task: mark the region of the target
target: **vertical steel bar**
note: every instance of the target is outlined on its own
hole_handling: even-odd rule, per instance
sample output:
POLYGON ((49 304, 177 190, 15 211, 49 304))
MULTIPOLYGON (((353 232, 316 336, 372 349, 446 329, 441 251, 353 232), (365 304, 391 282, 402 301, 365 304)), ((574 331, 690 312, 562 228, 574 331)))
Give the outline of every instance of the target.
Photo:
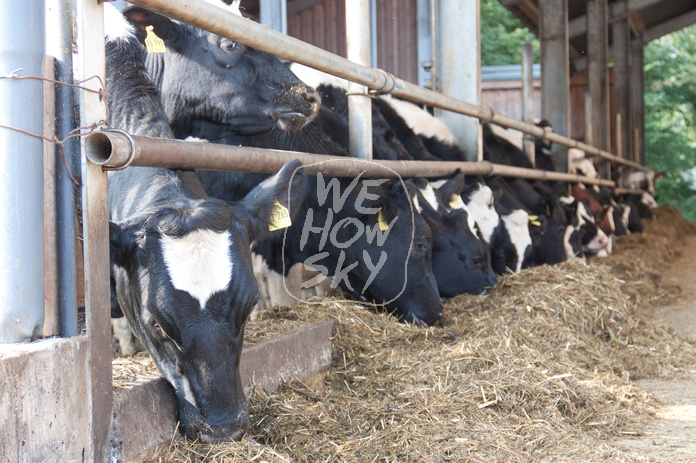
MULTIPOLYGON (((0 246, 3 250, 0 254, 0 342, 21 342, 34 338, 40 333, 44 320, 43 231, 43 143, 40 139, 3 127, 0 132, 0 246)), ((42 76, 44 49, 44 0, 28 0, 24 2, 0 2, 0 75, 21 69, 23 75, 42 76)), ((0 84, 0 124, 18 128, 40 136, 43 132, 43 87, 41 81, 1 79, 0 84)))
MULTIPOLYGON (((349 119, 349 139, 351 156, 368 159, 372 159, 372 135, 371 100, 367 93, 367 87, 351 82, 350 87, 351 91, 348 97, 349 119)), ((346 16, 347 50, 347 56, 349 60, 365 66, 370 66, 370 0, 345 0, 346 16)))
POLYGON ((645 157, 644 128, 644 114, 645 110, 644 99, 645 88, 644 87, 644 48, 642 36, 632 40, 631 78, 632 82, 631 88, 633 116, 632 118, 633 130, 639 133, 634 139, 634 153, 637 153, 637 157, 634 157, 634 161, 645 165, 646 161, 645 157))
POLYGON ((378 40, 377 17, 377 0, 369 0, 370 12, 370 66, 374 68, 378 68, 378 40))
MULTIPOLYGON (((435 54, 437 58, 437 90, 446 95, 477 105, 481 100, 480 57, 480 0, 439 0, 435 33, 437 37, 435 54)), ((438 111, 438 114, 453 133, 459 145, 467 155, 468 161, 476 161, 482 159, 481 128, 478 120, 447 111, 438 111)))
MULTIPOLYGON (((615 11, 619 18, 613 24, 614 76, 614 91, 616 114, 621 116, 622 125, 621 132, 622 146, 620 150, 617 143, 616 155, 630 160, 631 154, 631 103, 630 54, 630 33, 629 18, 627 14, 627 2, 626 0, 615 3, 615 11)), ((617 140, 619 134, 617 126, 617 140)))
MULTIPOLYGON (((568 9, 567 2, 563 0, 540 0, 540 24, 542 95, 542 117, 550 122, 555 132, 569 137, 569 94, 568 9)), ((562 172, 568 172, 567 148, 559 144, 553 144, 552 151, 558 170, 562 172)))
MULTIPOLYGON (((531 124, 534 123, 534 88, 533 67, 534 61, 532 44, 527 43, 522 45, 521 49, 522 59, 522 113, 523 121, 531 124)), ((535 146, 534 137, 528 134, 524 134, 523 137, 524 150, 533 165, 535 164, 535 146)))
MULTIPOLYGON (((41 335, 48 337, 60 334, 59 281, 59 266, 56 240, 57 236, 56 223, 56 147, 54 143, 44 140, 44 160, 43 165, 44 173, 43 177, 44 181, 44 302, 45 318, 41 335)), ((49 139, 56 135, 56 105, 55 84, 48 82, 44 82, 44 126, 43 135, 49 139)), ((55 80, 55 57, 46 55, 44 59, 44 78, 55 80)))
POLYGON ((432 81, 431 76, 433 61, 433 42, 430 0, 417 0, 417 26, 418 40, 417 44, 418 74, 418 85, 427 88, 432 88, 432 81))
MULTIPOLYGON (((113 405, 113 394, 111 382, 111 352, 109 240, 107 186, 107 177, 100 167, 88 162, 82 162, 82 197, 85 279, 86 328, 90 340, 89 369, 89 398, 91 439, 92 447, 86 456, 85 461, 109 461, 109 435, 113 405)), ((103 8, 101 3, 91 0, 77 0, 76 28, 78 57, 74 62, 76 79, 97 76, 104 82, 105 66, 103 20, 103 8)), ((106 119, 106 108, 100 94, 79 91, 80 125, 85 126, 106 119)), ((95 90, 101 89, 101 83, 93 79, 83 84, 95 90)))
POLYGON ((287 7, 286 0, 260 0, 260 23, 269 27, 282 33, 287 34, 287 7))
MULTIPOLYGON (((60 322, 60 332, 63 337, 70 337, 78 334, 77 308, 76 259, 76 187, 71 178, 77 176, 79 161, 78 151, 79 143, 74 139, 67 139, 64 146, 65 164, 60 146, 56 146, 55 166, 56 184, 56 239, 58 263, 58 283, 60 322)), ((46 30, 46 53, 56 58, 56 79, 62 82, 72 83, 73 13, 72 0, 46 0, 47 11, 46 30)), ((66 139, 72 130, 76 129, 74 92, 70 87, 59 85, 55 88, 56 96, 56 134, 60 140, 66 139)))

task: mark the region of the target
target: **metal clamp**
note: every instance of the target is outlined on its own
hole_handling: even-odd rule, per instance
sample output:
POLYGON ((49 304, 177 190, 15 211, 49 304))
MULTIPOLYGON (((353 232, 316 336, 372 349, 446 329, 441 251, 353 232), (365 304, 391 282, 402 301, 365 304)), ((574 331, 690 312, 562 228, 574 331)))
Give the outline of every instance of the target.
POLYGON ((483 123, 490 123, 495 116, 495 111, 491 107, 487 105, 483 105, 483 107, 487 108, 490 112, 490 116, 486 119, 481 119, 480 122, 483 123))
POLYGON ((369 94, 376 96, 387 94, 392 92, 396 86, 396 78, 392 75, 383 70, 378 68, 377 71, 381 73, 384 77, 384 84, 381 88, 376 90, 370 89, 368 91, 369 94))

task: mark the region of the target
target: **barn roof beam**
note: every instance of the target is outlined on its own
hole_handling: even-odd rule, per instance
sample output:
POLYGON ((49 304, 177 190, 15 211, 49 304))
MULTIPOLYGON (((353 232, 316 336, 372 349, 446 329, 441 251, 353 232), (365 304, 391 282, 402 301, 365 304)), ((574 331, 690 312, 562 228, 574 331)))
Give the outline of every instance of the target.
MULTIPOLYGON (((627 15, 631 16, 643 9, 659 3, 664 0, 628 0, 628 12, 623 12, 623 3, 613 3, 609 5, 609 21, 610 23, 618 20, 627 15)), ((569 36, 571 39, 585 34, 587 33, 587 16, 583 15, 575 18, 569 21, 569 36)))
POLYGON ((643 35, 643 43, 646 44, 651 41, 696 23, 696 10, 692 10, 682 15, 669 20, 647 29, 643 35))

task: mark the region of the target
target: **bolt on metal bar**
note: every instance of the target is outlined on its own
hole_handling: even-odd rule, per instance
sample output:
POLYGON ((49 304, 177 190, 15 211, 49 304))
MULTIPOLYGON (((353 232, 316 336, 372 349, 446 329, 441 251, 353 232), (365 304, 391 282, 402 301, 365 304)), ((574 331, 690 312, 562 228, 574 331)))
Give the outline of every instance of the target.
POLYGON ((423 177, 436 177, 449 175, 459 169, 466 175, 500 176, 579 183, 616 187, 613 181, 585 177, 574 174, 554 172, 481 162, 427 161, 395 161, 373 160, 266 149, 137 136, 118 130, 94 132, 85 138, 85 150, 88 160, 106 170, 114 170, 132 166, 186 169, 225 170, 244 172, 275 173, 287 162, 294 159, 300 160, 308 174, 315 175, 320 171, 325 175, 341 177, 354 177, 361 173, 364 178, 423 177))
MULTIPOLYGON (((455 99, 401 80, 382 70, 368 67, 357 64, 319 48, 265 27, 250 20, 238 16, 223 8, 207 2, 193 2, 189 0, 134 0, 130 2, 176 20, 179 20, 249 46, 275 55, 366 86, 375 94, 390 93, 419 104, 424 104, 455 112, 527 133, 539 138, 544 137, 543 129, 502 114, 494 113, 491 109, 455 99)), ((629 160, 623 159, 608 152, 555 133, 549 133, 545 138, 568 147, 581 149, 590 155, 600 157, 616 163, 647 170, 644 166, 629 160)))

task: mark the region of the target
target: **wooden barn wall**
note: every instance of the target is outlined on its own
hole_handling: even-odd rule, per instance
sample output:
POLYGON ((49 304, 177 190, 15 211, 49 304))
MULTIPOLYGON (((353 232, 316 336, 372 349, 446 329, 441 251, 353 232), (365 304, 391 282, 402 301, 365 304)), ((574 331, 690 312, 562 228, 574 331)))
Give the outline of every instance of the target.
MULTIPOLYGON (((520 80, 502 80, 498 81, 482 81, 482 104, 489 106, 495 111, 517 119, 522 119, 522 93, 520 80)), ((570 80, 570 93, 569 97, 570 115, 569 127, 570 131, 569 137, 579 139, 584 139, 585 133, 585 116, 584 93, 588 91, 587 72, 576 72, 570 80)), ((534 100, 534 113, 537 118, 541 118, 541 96, 540 81, 535 79, 534 100)), ((614 140, 614 130, 615 121, 611 120, 611 126, 612 140, 614 140)), ((610 86, 613 87, 613 74, 610 68, 610 86)), ((613 97, 610 102, 611 113, 614 114, 613 97)), ((615 153, 614 141, 610 150, 615 153)), ((610 88, 610 95, 614 94, 610 88)))
MULTIPOLYGON (((410 82, 417 82, 418 69, 417 56, 417 15, 416 10, 417 0, 380 0, 377 4, 376 22, 377 26, 377 54, 378 66, 400 78, 410 82)), ((346 53, 345 0, 301 1, 288 2, 288 35, 302 40, 336 54, 345 57, 346 53)))

